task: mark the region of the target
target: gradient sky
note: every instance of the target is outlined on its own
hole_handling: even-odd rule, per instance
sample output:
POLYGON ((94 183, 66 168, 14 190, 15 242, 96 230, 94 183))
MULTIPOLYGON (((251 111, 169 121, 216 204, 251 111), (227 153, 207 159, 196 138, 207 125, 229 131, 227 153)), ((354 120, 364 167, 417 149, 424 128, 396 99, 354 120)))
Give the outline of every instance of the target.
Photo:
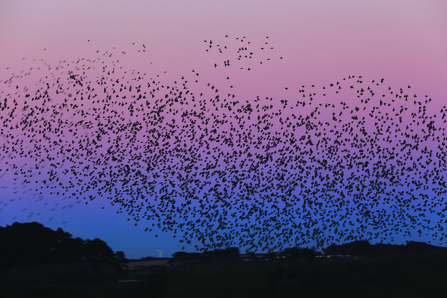
MULTIPOLYGON (((385 80, 384 85, 376 88, 385 94, 389 87, 396 91, 404 87, 411 100, 414 93, 421 99, 426 95, 433 100, 427 108, 430 113, 437 114, 447 101, 447 2, 438 0, 418 1, 409 0, 363 1, 346 0, 270 1, 177 1, 99 1, 41 1, 1 0, 0 8, 0 100, 16 91, 15 87, 32 89, 45 75, 51 75, 44 63, 50 65, 55 73, 74 71, 77 59, 102 59, 110 72, 116 58, 116 76, 123 74, 129 79, 139 75, 130 74, 134 70, 171 87, 184 76, 196 94, 201 92, 212 95, 206 83, 214 85, 224 94, 231 92, 241 101, 272 97, 276 109, 281 109, 280 99, 292 100, 300 96, 301 85, 314 85, 321 99, 322 87, 340 81, 345 89, 356 82, 342 81, 350 76, 361 76, 367 82, 385 80), (243 45, 254 51, 253 59, 237 60, 236 50, 243 45), (55 71, 62 60, 72 63, 63 69, 55 71), (222 60, 232 60, 231 68, 223 67, 222 60), (227 50, 219 54, 217 45, 227 45, 227 50), (213 48, 208 48, 210 39, 213 43, 213 48), (197 77, 201 83, 193 83, 197 77), (14 81, 7 84, 10 77, 14 81)), ((98 198, 88 204, 76 204, 74 200, 47 193, 41 196, 35 192, 15 188, 12 176, 2 175, 0 182, 0 225, 32 221, 37 221, 53 229, 61 227, 75 237, 103 239, 115 251, 124 251, 128 258, 158 255, 157 250, 163 250, 163 256, 170 256, 184 246, 187 251, 194 251, 195 241, 190 245, 181 244, 172 235, 155 229, 150 233, 144 231, 148 224, 135 222, 126 214, 116 214, 119 208, 104 199, 98 198)), ((401 235, 394 239, 398 244, 408 240, 427 241, 433 238, 401 235)), ((359 98, 345 91, 343 100, 353 108, 359 98)), ((88 73, 91 80, 102 73, 100 66, 88 73)), ((10 166, 2 163, 12 156, 3 155, 0 166, 4 170, 10 166)), ((18 153, 15 163, 24 162, 18 153)), ((86 104, 85 109, 94 108, 95 104, 86 104)), ((432 244, 445 244, 445 239, 432 244)), ((439 170, 446 173, 445 167, 439 170)))

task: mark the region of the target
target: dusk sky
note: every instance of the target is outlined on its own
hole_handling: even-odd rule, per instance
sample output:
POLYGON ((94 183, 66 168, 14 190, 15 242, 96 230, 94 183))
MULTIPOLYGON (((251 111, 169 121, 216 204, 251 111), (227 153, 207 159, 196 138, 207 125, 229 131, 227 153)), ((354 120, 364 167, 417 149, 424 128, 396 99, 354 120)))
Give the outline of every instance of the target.
MULTIPOLYGON (((254 182, 252 197, 243 203, 236 192, 226 200, 233 208, 218 205, 214 223, 210 209, 203 208, 205 227, 217 224, 218 214, 230 231, 215 234, 213 241, 220 241, 218 235, 228 235, 238 241, 229 246, 250 247, 238 244, 240 239, 268 239, 274 247, 276 240, 284 240, 284 232, 302 235, 294 227, 304 214, 294 214, 294 210, 301 210, 303 188, 322 196, 314 200, 312 232, 316 226, 321 233, 312 240, 305 232, 300 239, 308 240, 306 245, 315 246, 318 239, 325 238, 325 247, 332 242, 342 243, 348 234, 369 238, 371 242, 404 244, 406 240, 431 241, 431 244, 447 246, 442 230, 446 225, 447 2, 440 0, 415 1, 416 0, 354 1, 354 0, 263 1, 46 1, 0 0, 0 225, 36 221, 55 230, 60 227, 75 237, 103 239, 114 251, 124 251, 127 257, 170 256, 176 251, 196 252, 195 245, 203 246, 195 235, 190 243, 178 243, 186 227, 163 231, 156 225, 174 214, 186 214, 188 221, 200 213, 199 201, 204 194, 195 191, 192 182, 182 185, 182 177, 197 174, 196 186, 207 180, 216 191, 207 192, 213 202, 218 187, 220 192, 240 178, 254 182), (196 141, 205 130, 195 117, 181 132, 182 112, 199 111, 203 104, 203 117, 229 124, 215 124, 225 142, 209 140, 211 155, 205 143, 196 141), (159 192, 178 196, 177 203, 188 201, 182 194, 194 192, 191 205, 197 207, 195 212, 176 205, 181 211, 168 204, 162 207, 153 195, 159 192), (146 119, 140 103, 153 112, 163 98, 166 105, 158 127, 142 119, 146 119), (146 189, 137 175, 158 176, 153 173, 166 174, 146 182, 155 182, 145 202, 137 193, 146 189), (107 155, 108 141, 118 144, 117 151, 126 148, 123 160, 109 156, 95 165, 94 159, 107 155), (297 156, 308 161, 307 170, 325 161, 317 174, 326 175, 325 185, 313 170, 299 174, 297 156), (342 217, 333 197, 348 194, 340 205, 354 210, 353 218, 342 217), (142 218, 147 205, 158 207, 162 220, 142 218), (236 233, 235 221, 266 228, 236 233), (108 115, 119 132, 110 128, 106 137, 98 137, 108 115), (259 217, 253 215, 243 220, 237 211, 254 205, 259 217), (132 202, 133 216, 107 196, 117 196, 121 202, 132 202), (184 91, 181 100, 169 106, 164 95, 184 91), (58 109, 64 103, 80 103, 82 92, 85 98, 82 108, 58 109), (342 222, 353 221, 349 231, 342 236, 334 228, 342 229, 342 222), (141 91, 148 97, 135 104, 135 110, 128 107, 141 91), (31 99, 48 87, 49 99, 31 99), (121 177, 107 187, 99 189, 107 179, 115 175, 121 177), (53 121, 52 132, 39 131, 38 125, 49 127, 45 121, 53 121), (172 154, 176 139, 186 151, 172 154), (250 103, 254 112, 234 112, 250 103), (278 225, 266 226, 263 220, 275 217, 278 225), (253 170, 249 165, 266 158, 266 163, 253 170), (205 169, 206 164, 216 165, 220 175, 205 169), (271 190, 278 201, 266 201, 266 193, 271 190), (324 229, 325 219, 335 219, 331 229, 324 229), (258 141, 272 149, 258 148, 249 142, 258 141), (105 106, 103 101, 109 94, 116 102, 105 106), (298 152, 290 140, 296 138, 303 151, 298 152), (157 143, 157 131, 170 141, 157 143), (199 168, 189 174, 181 173, 187 166, 199 168), (369 210, 371 190, 374 197, 375 210, 369 210), (362 132, 373 145, 362 145, 362 132), (141 123, 141 130, 131 132, 133 123, 141 123), (321 127, 307 133, 309 122, 321 127), (288 188, 289 203, 280 200, 288 188), (256 105, 273 107, 256 112, 256 105), (160 152, 164 148, 169 161, 164 161, 160 152), (62 111, 56 115, 38 108, 62 111), (32 107, 36 112, 26 119, 24 117, 32 107), (76 173, 91 173, 81 180, 76 173), (292 126, 302 120, 307 124, 300 127, 292 126), (69 129, 78 129, 76 137, 69 129), (223 102, 238 101, 234 106, 223 102), (338 138, 337 131, 347 130, 338 138), (136 139, 128 140, 128 132, 136 139), (285 165, 279 162, 284 154, 285 165)), ((283 248, 300 243, 292 236, 283 248)))

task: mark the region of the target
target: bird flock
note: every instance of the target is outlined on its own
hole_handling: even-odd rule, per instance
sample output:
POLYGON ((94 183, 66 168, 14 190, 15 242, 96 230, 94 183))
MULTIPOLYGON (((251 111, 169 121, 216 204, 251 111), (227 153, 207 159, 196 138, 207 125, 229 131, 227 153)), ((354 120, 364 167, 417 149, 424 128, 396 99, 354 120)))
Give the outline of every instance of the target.
POLYGON ((435 113, 430 112, 431 98, 414 95, 409 87, 395 89, 386 85, 385 79, 367 80, 359 75, 351 75, 325 86, 299 85, 279 87, 287 98, 241 97, 237 95, 238 81, 231 78, 234 73, 261 71, 268 63, 286 63, 286 59, 276 55, 268 37, 257 47, 245 37, 227 37, 221 46, 212 40, 205 40, 205 54, 216 58, 204 72, 221 74, 223 84, 219 85, 196 69, 174 81, 164 82, 160 74, 155 77, 120 66, 120 57, 150 51, 146 44, 132 45, 132 51, 97 51, 91 59, 83 58, 51 64, 40 59, 38 67, 0 81, 0 187, 13 195, 0 201, 0 212, 7 212, 7 205, 22 199, 48 204, 44 199, 56 196, 60 198, 53 210, 96 200, 119 207, 118 213, 127 213, 136 225, 143 225, 149 233, 154 227, 173 234, 184 245, 199 241, 198 250, 235 246, 264 251, 280 250, 285 247, 312 243, 321 248, 332 243, 368 239, 375 241, 393 240, 396 235, 424 235, 441 244, 445 244, 446 179, 446 105, 435 113))

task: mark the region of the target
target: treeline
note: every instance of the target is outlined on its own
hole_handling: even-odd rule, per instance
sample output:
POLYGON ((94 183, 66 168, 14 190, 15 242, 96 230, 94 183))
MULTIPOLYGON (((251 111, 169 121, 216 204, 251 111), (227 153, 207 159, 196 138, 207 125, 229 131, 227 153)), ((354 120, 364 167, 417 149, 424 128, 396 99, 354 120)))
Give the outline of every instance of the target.
POLYGON ((121 264, 128 262, 123 252, 119 251, 115 253, 105 242, 97 238, 92 240, 84 240, 80 238, 73 238, 71 234, 59 228, 55 231, 36 222, 24 223, 16 222, 5 227, 0 227, 0 268, 11 268, 17 266, 27 266, 41 264, 49 264, 86 263, 93 265, 102 265, 106 264, 116 268, 120 269, 121 264))
POLYGON ((231 247, 224 249, 218 249, 211 251, 205 251, 201 253, 195 252, 196 253, 179 252, 175 252, 172 259, 168 262, 171 266, 175 266, 190 265, 197 264, 209 261, 238 261, 240 258, 239 248, 235 247, 231 247))
POLYGON ((273 252, 262 254, 249 253, 244 255, 240 255, 238 247, 231 247, 224 249, 218 249, 211 251, 187 253, 188 252, 177 252, 173 254, 173 258, 169 260, 169 264, 174 267, 179 266, 191 265, 205 263, 209 261, 242 261, 264 261, 276 259, 310 259, 320 257, 354 256, 363 257, 398 257, 404 255, 436 254, 443 252, 447 252, 447 248, 432 245, 422 242, 409 241, 406 245, 386 244, 370 244, 368 240, 362 240, 338 245, 334 243, 323 249, 323 252, 318 251, 314 248, 304 248, 298 247, 288 248, 280 252, 273 252))
POLYGON ((323 250, 325 255, 356 256, 371 257, 375 256, 379 257, 384 256, 398 256, 404 254, 406 255, 411 254, 426 254, 437 253, 447 251, 447 248, 432 245, 422 242, 408 241, 406 245, 386 244, 381 244, 383 243, 373 245, 367 240, 359 240, 361 241, 356 241, 339 245, 333 244, 323 250))
POLYGON ((278 257, 290 259, 307 258, 314 258, 322 254, 314 249, 297 247, 295 248, 289 248, 279 253, 273 252, 262 254, 255 254, 254 252, 242 255, 241 256, 239 248, 235 247, 229 247, 224 249, 217 249, 210 251, 187 253, 189 252, 176 252, 173 254, 173 258, 168 261, 168 264, 174 267, 182 266, 195 265, 216 261, 232 261, 230 262, 249 261, 254 262, 272 260, 278 257))

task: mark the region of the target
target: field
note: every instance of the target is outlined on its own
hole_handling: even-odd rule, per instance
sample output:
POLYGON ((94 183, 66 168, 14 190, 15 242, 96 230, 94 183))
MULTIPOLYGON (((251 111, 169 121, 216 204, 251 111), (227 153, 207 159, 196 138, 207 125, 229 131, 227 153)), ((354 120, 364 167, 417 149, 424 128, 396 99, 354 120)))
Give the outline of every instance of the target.
POLYGON ((334 258, 300 259, 294 260, 280 259, 256 263, 242 262, 211 262, 192 267, 175 268, 163 273, 135 273, 126 277, 120 276, 106 268, 95 268, 87 265, 45 266, 30 268, 26 270, 12 269, 0 272, 4 297, 137 297, 164 297, 169 298, 182 297, 422 297, 434 297, 443 292, 447 273, 447 253, 434 255, 406 255, 378 258, 334 258), (137 282, 117 282, 128 279, 137 282))

